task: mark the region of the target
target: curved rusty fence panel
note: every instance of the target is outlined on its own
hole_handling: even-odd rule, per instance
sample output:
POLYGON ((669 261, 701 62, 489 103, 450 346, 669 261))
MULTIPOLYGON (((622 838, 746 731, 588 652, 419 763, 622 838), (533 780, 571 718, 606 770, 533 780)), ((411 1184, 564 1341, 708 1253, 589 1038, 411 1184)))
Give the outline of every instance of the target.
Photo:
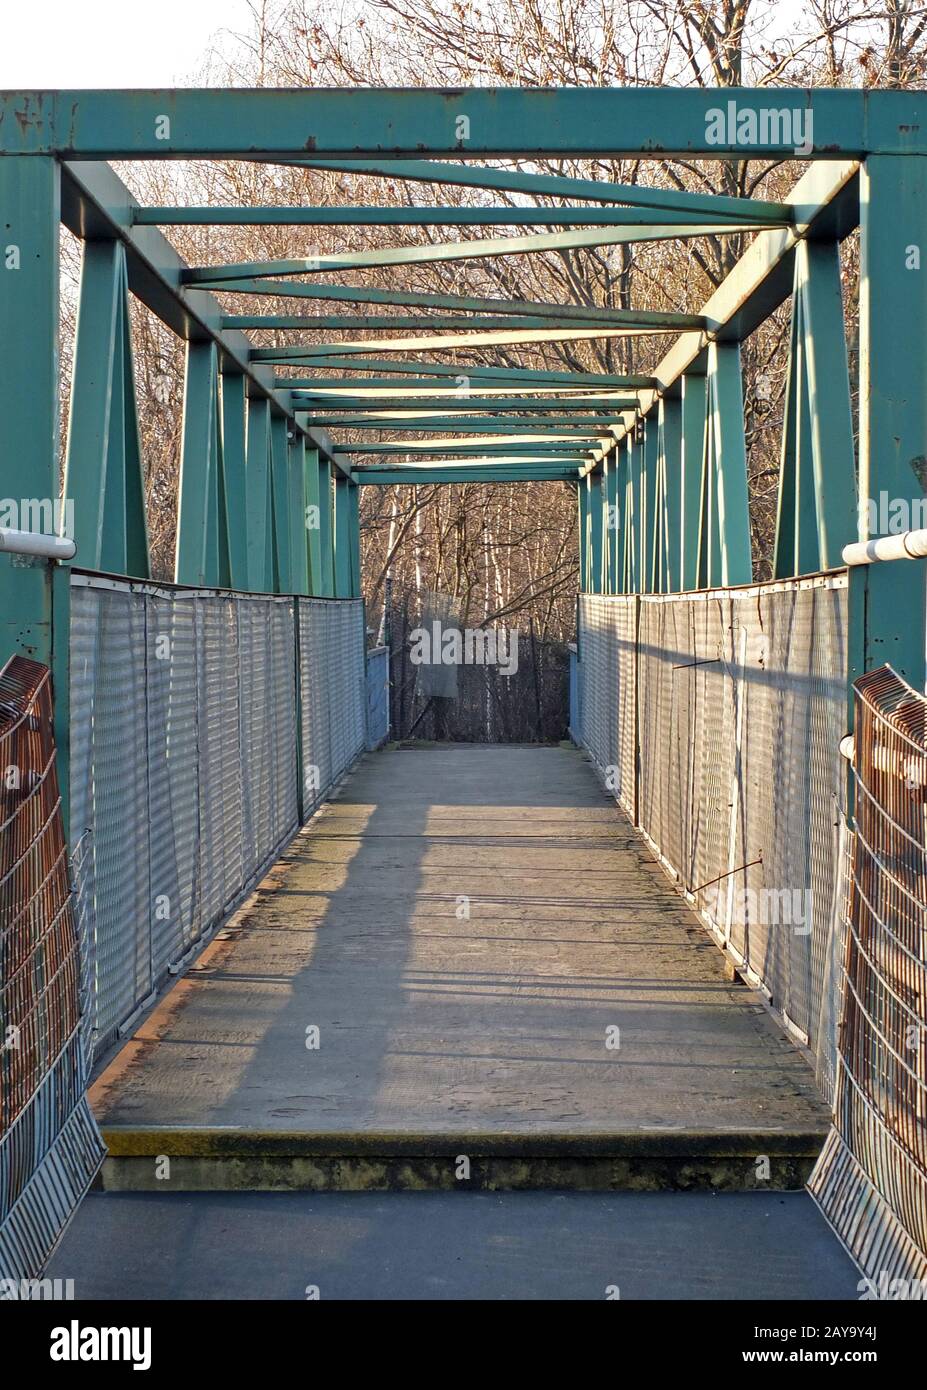
POLYGON ((855 681, 854 818, 846 908, 846 941, 834 1125, 810 1182, 809 1189, 872 1285, 875 1297, 903 1298, 927 1295, 927 700, 885 666, 855 681))
POLYGON ((81 1020, 81 956, 74 914, 55 760, 50 675, 46 667, 17 656, 0 671, 0 1297, 14 1297, 17 1283, 38 1276, 103 1161, 104 1148, 85 1096, 89 1060, 81 1020))

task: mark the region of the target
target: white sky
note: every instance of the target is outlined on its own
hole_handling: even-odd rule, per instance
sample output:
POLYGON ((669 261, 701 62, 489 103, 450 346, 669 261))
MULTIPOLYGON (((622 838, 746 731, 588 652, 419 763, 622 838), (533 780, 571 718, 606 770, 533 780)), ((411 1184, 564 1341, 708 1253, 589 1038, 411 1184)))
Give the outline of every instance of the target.
POLYGON ((0 89, 104 87, 157 87, 191 84, 215 37, 221 42, 221 30, 243 33, 251 28, 246 0, 91 0, 21 0, 15 4, 4 4, 0 28, 0 89))

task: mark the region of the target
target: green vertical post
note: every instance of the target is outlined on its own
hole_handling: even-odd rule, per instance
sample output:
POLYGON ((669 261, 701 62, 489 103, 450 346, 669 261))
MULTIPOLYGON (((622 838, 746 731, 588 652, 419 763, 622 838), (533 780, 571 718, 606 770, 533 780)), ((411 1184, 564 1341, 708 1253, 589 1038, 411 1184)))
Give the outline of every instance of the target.
POLYGON ((656 412, 652 412, 642 422, 643 434, 639 476, 640 522, 639 526, 640 552, 639 588, 641 592, 652 592, 654 583, 654 568, 657 538, 657 508, 658 422, 656 412))
POLYGON ((294 436, 289 442, 289 527, 292 592, 305 595, 309 593, 309 551, 306 518, 307 501, 306 492, 305 436, 300 432, 294 431, 294 436))
POLYGON ((620 517, 618 497, 618 483, 620 452, 616 447, 606 457, 603 463, 606 487, 605 504, 605 520, 607 541, 608 542, 605 591, 610 594, 619 593, 619 559, 620 517))
POLYGON ((625 439, 617 443, 614 456, 615 518, 615 527, 613 543, 613 592, 617 594, 626 592, 625 554, 626 544, 626 499, 627 477, 627 453, 625 439))
POLYGON ((603 509, 601 472, 587 474, 587 499, 590 541, 589 590, 594 593, 602 593, 603 539, 603 509))
POLYGON ((681 413, 681 473, 679 494, 680 502, 678 564, 679 581, 677 586, 682 592, 697 588, 699 581, 699 540, 701 521, 701 506, 707 411, 707 382, 705 376, 687 373, 682 376, 681 413))
POLYGON ((64 492, 73 504, 73 522, 80 563, 89 568, 146 578, 150 572, 141 456, 129 318, 128 291, 124 246, 114 240, 85 241, 83 248, 79 305, 72 377, 64 492))
POLYGON ((321 569, 321 587, 319 591, 323 596, 333 596, 335 592, 334 569, 334 548, 332 483, 331 466, 327 459, 320 459, 318 468, 319 488, 321 569))
POLYGON ((321 520, 319 497, 319 455, 317 449, 306 448, 304 455, 306 502, 306 522, 309 557, 309 593, 315 595, 322 593, 322 554, 320 524, 321 520))
POLYGON ((227 586, 229 582, 229 545, 220 420, 217 347, 211 342, 188 342, 187 349, 175 567, 175 578, 178 583, 211 586, 227 586))
POLYGON ((627 463, 625 518, 625 559, 626 581, 625 592, 638 593, 640 586, 640 547, 638 534, 640 527, 640 458, 641 450, 639 434, 640 421, 634 432, 625 439, 627 463))
POLYGON ((246 411, 246 382, 242 373, 224 369, 222 376, 222 452, 227 518, 229 561, 229 582, 232 588, 245 591, 249 586, 248 567, 249 528, 258 521, 248 509, 246 411))
POLYGON ((813 480, 816 508, 817 567, 827 569, 842 565, 842 547, 854 538, 858 514, 853 426, 845 327, 841 285, 839 248, 835 241, 801 241, 795 253, 800 277, 804 334, 803 356, 808 389, 811 430, 813 480))
POLYGON ((348 492, 350 485, 347 478, 339 471, 335 474, 334 491, 334 551, 335 595, 340 598, 351 597, 352 585, 351 543, 348 492))
POLYGON ((360 487, 350 482, 348 490, 349 546, 351 568, 351 594, 355 597, 362 597, 361 533, 360 522, 360 487))
POLYGON ((675 592, 683 588, 680 561, 683 508, 682 483, 683 473, 682 446, 682 398, 674 395, 662 398, 659 406, 661 475, 663 490, 661 524, 662 550, 660 571, 663 592, 675 592))
POLYGON ((750 530, 740 351, 739 343, 714 343, 709 345, 709 417, 708 432, 711 448, 709 460, 709 584, 729 586, 750 583, 752 579, 752 554, 750 530))
POLYGON ((589 555, 588 500, 588 487, 586 479, 581 479, 577 486, 577 513, 579 564, 579 588, 581 593, 589 592, 589 574, 590 570, 589 555))
POLYGON ((272 532, 276 556, 275 591, 279 593, 293 593, 289 515, 290 498, 289 475, 288 422, 286 416, 271 413, 271 462, 272 532))
MULTIPOLYGON (((0 518, 0 524, 53 534, 58 530, 54 513, 58 494, 58 343, 60 184, 57 161, 43 156, 5 156, 0 159, 0 343, 4 357, 0 378, 0 497, 17 503, 13 513, 0 518), (38 516, 24 516, 19 504, 27 498, 39 501, 38 516)), ((52 658, 52 596, 49 564, 3 553, 0 557, 0 665, 16 652, 47 664, 52 658)))
MULTIPOLYGON (((927 480, 927 239, 927 156, 872 155, 861 168, 859 466, 860 540, 871 539, 888 531, 888 508, 897 521, 900 512, 907 513, 908 529, 918 529, 927 480)), ((925 686, 925 560, 901 560, 869 564, 865 574, 865 644, 863 652, 850 653, 854 663, 867 669, 887 662, 919 691, 925 686)), ((851 590, 851 602, 863 584, 858 578, 851 590)))
POLYGON ((252 398, 248 404, 245 478, 246 506, 248 520, 246 533, 247 587, 250 591, 273 591, 273 566, 270 528, 271 516, 270 447, 270 402, 265 398, 252 398))

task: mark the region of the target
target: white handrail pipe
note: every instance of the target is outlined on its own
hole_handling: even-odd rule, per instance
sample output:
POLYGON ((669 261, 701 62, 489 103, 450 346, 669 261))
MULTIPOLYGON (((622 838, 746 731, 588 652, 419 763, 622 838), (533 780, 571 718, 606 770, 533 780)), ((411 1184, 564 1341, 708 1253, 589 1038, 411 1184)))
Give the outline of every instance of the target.
POLYGON ((853 543, 844 547, 842 553, 844 562, 849 566, 867 565, 873 562, 923 558, 927 557, 927 529, 919 529, 862 542, 853 543))
POLYGON ((76 545, 74 541, 64 537, 0 527, 0 551, 55 560, 69 560, 76 554, 76 545))

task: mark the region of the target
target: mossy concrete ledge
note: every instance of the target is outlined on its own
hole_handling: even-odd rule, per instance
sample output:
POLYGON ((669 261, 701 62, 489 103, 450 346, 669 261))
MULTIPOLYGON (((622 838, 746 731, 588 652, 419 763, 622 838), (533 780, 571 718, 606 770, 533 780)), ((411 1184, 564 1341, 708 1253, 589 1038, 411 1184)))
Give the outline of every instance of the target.
POLYGON ((818 1132, 782 1130, 729 1135, 705 1133, 628 1133, 611 1135, 435 1134, 298 1134, 245 1132, 233 1129, 179 1129, 114 1127, 103 1131, 110 1153, 99 1182, 106 1191, 279 1191, 523 1190, 650 1191, 673 1190, 793 1190, 804 1186, 824 1137, 818 1132))

